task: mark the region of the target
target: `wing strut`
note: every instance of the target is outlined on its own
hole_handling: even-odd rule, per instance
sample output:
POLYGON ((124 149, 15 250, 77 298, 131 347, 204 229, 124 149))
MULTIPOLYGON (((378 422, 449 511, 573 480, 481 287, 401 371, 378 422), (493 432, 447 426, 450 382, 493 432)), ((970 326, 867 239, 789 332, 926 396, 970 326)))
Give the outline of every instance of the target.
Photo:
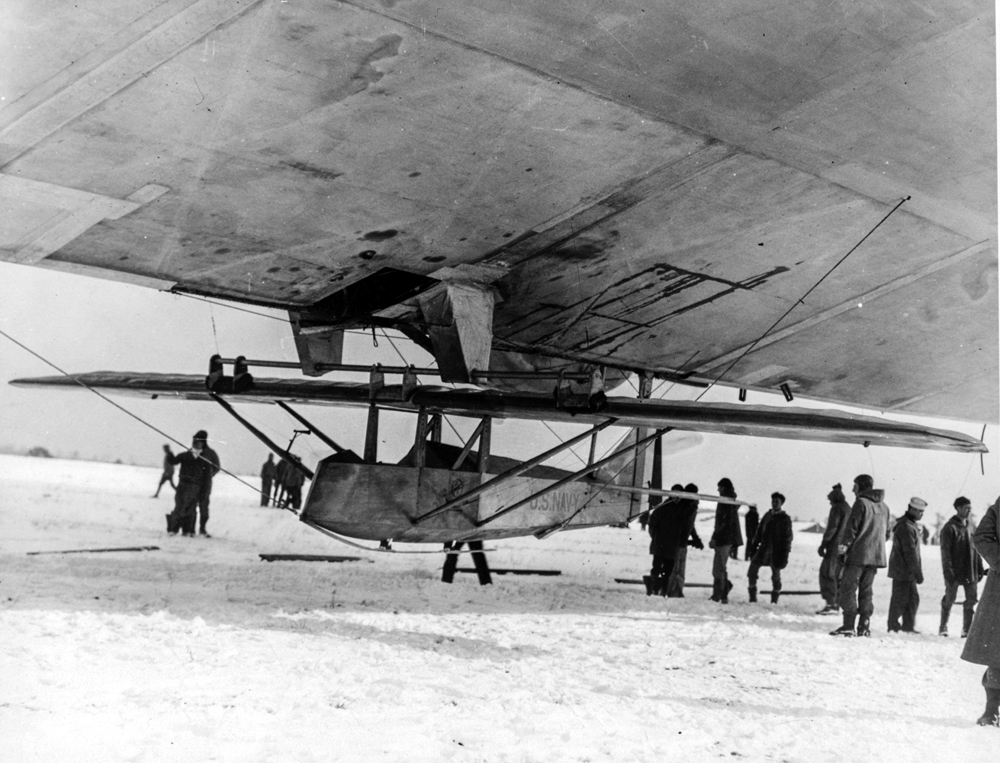
POLYGON ((475 498, 484 492, 526 472, 555 455, 592 436, 615 423, 617 419, 608 419, 589 430, 537 456, 494 477, 488 481, 447 502, 425 514, 412 520, 415 525, 467 502, 475 498))
POLYGON ((234 410, 232 406, 213 391, 210 396, 238 421, 273 451, 311 480, 314 478, 314 472, 300 462, 297 458, 293 457, 290 451, 282 448, 275 443, 262 432, 251 424, 234 410))
POLYGON ((501 509, 485 519, 481 520, 475 524, 478 529, 504 515, 513 511, 528 503, 557 490, 567 484, 577 481, 619 457, 634 451, 638 451, 656 438, 668 432, 671 428, 657 429, 652 434, 626 446, 572 474, 551 484, 531 495, 511 505, 501 509))
POLYGON ((283 401, 277 400, 276 404, 309 429, 326 444, 330 447, 337 453, 342 453, 347 450, 339 445, 316 427, 304 417, 299 414, 283 401))
POLYGON ((451 468, 451 470, 457 470, 464 462, 471 450, 482 434, 487 424, 489 417, 483 417, 470 437, 464 446, 458 457, 451 468))

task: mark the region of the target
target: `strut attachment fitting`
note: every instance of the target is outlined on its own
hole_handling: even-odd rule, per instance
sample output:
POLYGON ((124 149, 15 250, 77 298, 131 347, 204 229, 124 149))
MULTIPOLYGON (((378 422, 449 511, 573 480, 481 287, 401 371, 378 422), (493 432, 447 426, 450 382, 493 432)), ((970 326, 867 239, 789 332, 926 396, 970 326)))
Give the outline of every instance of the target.
POLYGON ((584 382, 568 375, 564 377, 561 372, 555 391, 556 402, 559 409, 570 411, 584 411, 592 413, 601 409, 606 401, 605 384, 605 375, 603 366, 592 366, 584 382))
POLYGON ((250 373, 248 364, 245 356, 238 356, 234 361, 234 370, 232 378, 225 375, 223 358, 217 354, 210 357, 209 372, 205 380, 207 389, 218 394, 232 393, 237 394, 253 389, 254 385, 253 377, 250 373))

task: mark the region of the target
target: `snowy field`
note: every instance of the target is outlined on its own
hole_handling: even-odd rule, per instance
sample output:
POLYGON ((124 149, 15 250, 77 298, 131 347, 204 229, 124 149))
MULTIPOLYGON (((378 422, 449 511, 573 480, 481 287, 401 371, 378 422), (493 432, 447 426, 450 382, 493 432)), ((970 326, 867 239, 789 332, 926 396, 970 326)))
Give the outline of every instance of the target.
MULTIPOLYGON (((648 567, 647 538, 638 529, 603 529, 492 543, 491 566, 562 570, 561 577, 494 576, 494 585, 480 588, 474 575, 460 574, 452 586, 439 583, 441 555, 365 554, 326 538, 280 510, 261 508, 248 488, 220 475, 212 501, 211 539, 169 537, 162 531, 173 493, 151 500, 158 469, 0 455, 0 760, 7 761, 562 761, 986 761, 1000 760, 1000 732, 974 725, 983 705, 982 668, 960 661, 961 639, 934 636, 942 588, 938 548, 925 546, 920 635, 886 634, 889 580, 878 574, 872 639, 841 639, 826 635, 840 620, 812 614, 823 604, 818 596, 787 596, 776 606, 747 604, 744 561, 732 565, 735 587, 728 607, 709 602, 707 588, 688 588, 686 599, 647 598, 638 587, 614 583, 614 577, 638 578, 648 567), (297 553, 365 556, 352 563, 263 562, 260 553, 297 553), (157 551, 90 554, 32 554, 27 552, 156 545, 157 551)), ((788 590, 816 590, 818 534, 797 533, 785 584, 788 590)), ((710 553, 691 551, 687 582, 710 582, 710 553)), ((960 605, 952 614, 953 633, 961 627, 960 605)))

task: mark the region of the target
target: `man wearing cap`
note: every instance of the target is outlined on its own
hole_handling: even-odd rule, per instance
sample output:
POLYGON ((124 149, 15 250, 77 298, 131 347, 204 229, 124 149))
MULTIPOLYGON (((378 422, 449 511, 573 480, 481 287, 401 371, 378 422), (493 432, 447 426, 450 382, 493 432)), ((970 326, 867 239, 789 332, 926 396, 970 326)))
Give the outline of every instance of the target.
POLYGON ((200 535, 210 537, 206 529, 206 525, 209 518, 209 502, 212 486, 212 478, 218 473, 220 466, 219 455, 207 445, 208 435, 205 430, 199 430, 194 437, 194 442, 200 445, 200 456, 205 464, 200 483, 197 500, 197 516, 192 512, 184 529, 186 535, 194 536, 196 520, 199 528, 200 535))
POLYGON ((180 465, 178 482, 175 493, 175 506, 173 512, 166 515, 168 535, 176 535, 179 530, 186 536, 193 536, 196 510, 200 491, 209 470, 209 464, 202 458, 204 442, 195 435, 191 449, 170 456, 171 463, 180 465))
POLYGON ((838 596, 838 588, 842 567, 842 561, 839 555, 838 547, 841 535, 851 511, 851 506, 847 503, 840 483, 834 485, 827 497, 830 503, 830 509, 824 534, 818 551, 823 560, 820 565, 819 578, 821 594, 826 602, 824 607, 816 614, 833 614, 839 611, 838 596))
POLYGON ((837 552, 844 556, 844 569, 840 585, 839 600, 843 615, 843 625, 829 634, 841 636, 870 636, 870 618, 874 611, 872 586, 878 568, 885 567, 887 563, 885 547, 890 531, 890 511, 883 501, 884 491, 873 487, 873 477, 864 473, 855 478, 852 488, 856 498, 839 543, 837 552))
POLYGON ((984 575, 983 561, 971 541, 977 527, 970 517, 971 503, 965 496, 959 496, 953 504, 956 513, 943 527, 940 534, 940 543, 945 592, 941 605, 940 636, 948 636, 948 624, 951 608, 956 600, 959 586, 964 588, 963 621, 961 636, 966 637, 973 619, 978 597, 978 584, 984 575))
POLYGON ((888 574, 892 581, 892 590, 888 618, 888 632, 915 632, 915 620, 919 602, 918 585, 922 584, 923 578, 920 552, 921 540, 921 531, 918 524, 926 509, 927 503, 918 497, 912 497, 908 505, 907 510, 902 517, 897 520, 892 529, 892 546, 888 567, 888 574))

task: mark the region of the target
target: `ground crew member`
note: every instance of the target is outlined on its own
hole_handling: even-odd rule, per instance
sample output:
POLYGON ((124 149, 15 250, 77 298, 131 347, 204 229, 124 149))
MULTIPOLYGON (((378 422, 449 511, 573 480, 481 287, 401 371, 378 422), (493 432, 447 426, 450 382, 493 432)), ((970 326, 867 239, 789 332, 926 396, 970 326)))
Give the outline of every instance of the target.
POLYGON ((838 549, 839 541, 851 509, 844 496, 839 482, 833 488, 827 497, 831 505, 823 538, 818 550, 823 560, 820 566, 819 577, 821 594, 826 604, 817 614, 835 613, 839 611, 838 596, 838 588, 843 565, 838 549))
POLYGON ((199 430, 195 435, 195 440, 201 443, 201 457, 206 463, 206 468, 203 473, 198 495, 197 508, 197 514, 192 514, 189 518, 189 523, 186 528, 186 534, 194 535, 196 520, 199 528, 199 534, 209 538, 206 527, 209 516, 209 504, 213 478, 220 469, 220 462, 218 454, 207 445, 208 435, 205 430, 199 430))
POLYGON ((273 454, 269 453, 260 473, 262 483, 261 492, 261 506, 268 506, 270 502, 272 484, 276 474, 276 466, 273 459, 273 454))
POLYGON ((173 454, 168 443, 163 446, 164 451, 163 470, 159 483, 153 497, 157 498, 161 488, 165 482, 169 482, 170 486, 176 491, 176 486, 173 480, 174 468, 174 464, 171 460, 173 454))
POLYGON ((874 611, 872 585, 878 569, 886 566, 887 562, 885 547, 890 531, 890 511, 883 501, 884 491, 873 487, 873 478, 863 473, 855 478, 852 488, 856 498, 837 549, 844 557, 844 567, 839 593, 839 601, 843 615, 843 625, 830 634, 845 636, 870 636, 870 618, 874 611))
POLYGON ((942 528, 939 537, 945 586, 945 593, 942 599, 939 635, 947 636, 950 611, 957 597, 958 587, 964 587, 962 638, 966 637, 974 616, 975 608, 978 601, 978 583, 984 575, 983 562, 972 541, 976 526, 970 517, 971 503, 965 496, 959 496, 953 504, 956 513, 942 528))
POLYGON ((776 492, 771 494, 771 509, 766 512, 760 522, 754 538, 748 545, 751 560, 748 572, 748 590, 750 602, 756 602, 758 573, 762 566, 770 566, 772 573, 772 581, 771 604, 777 604, 782 586, 781 572, 787 565, 793 538, 791 517, 782 509, 786 498, 780 493, 776 492))
POLYGON ((202 457, 204 441, 196 436, 193 440, 191 449, 171 456, 171 465, 180 465, 178 482, 175 493, 175 506, 173 512, 166 515, 168 535, 176 535, 180 530, 185 536, 194 537, 194 523, 198 500, 202 485, 210 466, 202 457))
POLYGON ((926 509, 927 503, 918 497, 912 497, 908 505, 907 510, 902 517, 897 520, 892 529, 892 537, 893 543, 888 565, 888 575, 892 580, 892 591, 888 616, 888 632, 901 631, 915 633, 915 620, 920 601, 918 587, 923 581, 920 546, 921 546, 921 531, 918 523, 926 509))

